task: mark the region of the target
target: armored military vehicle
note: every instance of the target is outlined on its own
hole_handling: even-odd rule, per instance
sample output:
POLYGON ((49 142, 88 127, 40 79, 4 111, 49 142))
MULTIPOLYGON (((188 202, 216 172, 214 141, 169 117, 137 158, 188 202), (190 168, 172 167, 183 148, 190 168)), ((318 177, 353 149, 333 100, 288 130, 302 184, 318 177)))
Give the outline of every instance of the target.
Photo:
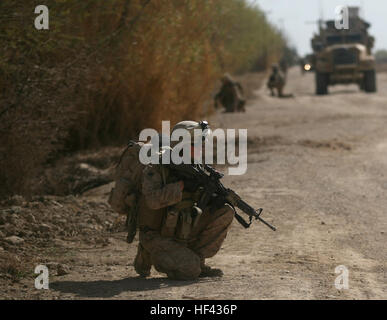
POLYGON ((336 29, 334 20, 330 20, 325 22, 320 21, 319 26, 319 34, 314 36, 311 42, 315 58, 315 64, 316 94, 321 95, 328 94, 328 86, 332 86, 338 84, 358 84, 360 89, 366 92, 376 92, 377 89, 376 84, 375 61, 371 51, 374 45, 374 38, 368 34, 368 28, 371 26, 359 16, 359 7, 349 7, 349 29, 336 29))

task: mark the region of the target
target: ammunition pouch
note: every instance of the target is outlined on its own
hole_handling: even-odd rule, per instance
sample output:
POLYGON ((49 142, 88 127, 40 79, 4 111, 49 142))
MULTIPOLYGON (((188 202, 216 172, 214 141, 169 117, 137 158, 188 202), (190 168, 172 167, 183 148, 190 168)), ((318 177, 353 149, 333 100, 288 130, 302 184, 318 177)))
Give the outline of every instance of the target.
POLYGON ((198 223, 202 214, 202 210, 194 205, 194 202, 191 200, 182 200, 181 202, 169 208, 168 208, 161 231, 161 236, 165 237, 172 238, 181 243, 186 243, 192 230, 198 223))
POLYGON ((174 237, 179 216, 179 211, 176 210, 172 208, 168 208, 164 221, 161 231, 161 236, 165 237, 170 238, 174 237))
MULTIPOLYGON (((185 185, 182 196, 182 201, 168 208, 163 222, 160 234, 164 237, 171 238, 185 245, 192 230, 197 224, 203 211, 194 205, 199 201, 199 200, 204 189, 198 187, 197 182, 188 180, 184 181, 185 185)), ((162 172, 161 170, 164 186, 167 182, 171 182, 168 174, 162 165, 162 172)))
POLYGON ((192 207, 184 209, 180 212, 177 226, 175 235, 175 239, 176 241, 181 243, 186 244, 188 240, 192 230, 198 223, 202 214, 202 210, 196 206, 192 206, 192 207))

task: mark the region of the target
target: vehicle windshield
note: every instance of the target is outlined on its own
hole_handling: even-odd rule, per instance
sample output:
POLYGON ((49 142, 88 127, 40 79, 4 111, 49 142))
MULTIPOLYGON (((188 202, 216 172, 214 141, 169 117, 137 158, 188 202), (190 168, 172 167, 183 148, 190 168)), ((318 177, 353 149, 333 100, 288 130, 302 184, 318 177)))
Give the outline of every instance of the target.
POLYGON ((345 36, 345 42, 348 43, 360 43, 362 42, 362 38, 360 34, 355 34, 353 35, 349 35, 345 36))
POLYGON ((362 43, 362 38, 361 34, 350 34, 352 35, 347 35, 343 36, 339 35, 335 35, 327 36, 327 45, 332 45, 346 43, 362 43))
POLYGON ((342 37, 338 35, 333 35, 335 36, 328 36, 327 39, 327 44, 329 45, 333 45, 342 43, 342 37))

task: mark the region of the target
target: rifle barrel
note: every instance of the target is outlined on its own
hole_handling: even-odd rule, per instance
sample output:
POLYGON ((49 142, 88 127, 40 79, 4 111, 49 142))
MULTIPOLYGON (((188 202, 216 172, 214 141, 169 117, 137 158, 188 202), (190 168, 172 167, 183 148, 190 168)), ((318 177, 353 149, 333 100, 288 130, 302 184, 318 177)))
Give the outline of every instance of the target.
POLYGON ((237 207, 243 211, 245 213, 250 216, 255 217, 255 219, 260 221, 270 228, 271 230, 276 231, 276 228, 270 224, 260 217, 260 213, 262 210, 261 208, 259 213, 253 208, 251 206, 241 199, 237 202, 237 207))
POLYGON ((271 225, 263 219, 259 217, 256 218, 267 226, 274 231, 276 231, 276 228, 275 227, 271 225))

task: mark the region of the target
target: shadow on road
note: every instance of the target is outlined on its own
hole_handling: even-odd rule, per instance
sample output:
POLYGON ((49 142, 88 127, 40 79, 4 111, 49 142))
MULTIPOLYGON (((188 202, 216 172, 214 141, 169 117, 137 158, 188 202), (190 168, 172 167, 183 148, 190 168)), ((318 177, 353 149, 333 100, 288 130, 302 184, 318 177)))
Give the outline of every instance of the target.
POLYGON ((330 96, 341 95, 349 95, 358 93, 362 93, 362 91, 354 89, 335 89, 337 90, 329 91, 330 92, 326 95, 317 95, 317 94, 313 92, 303 93, 298 93, 296 97, 298 98, 303 97, 316 97, 321 98, 330 96))
POLYGON ((347 94, 351 94, 362 93, 362 91, 358 89, 339 89, 335 90, 331 91, 330 90, 329 95, 336 95, 347 94))
POLYGON ((186 286, 198 282, 196 281, 178 281, 170 280, 167 278, 153 278, 147 279, 136 277, 124 278, 126 279, 116 280, 83 281, 58 281, 50 284, 50 288, 63 293, 68 293, 75 294, 81 297, 94 297, 107 298, 115 296, 123 292, 130 291, 140 291, 155 290, 170 287, 186 286))

